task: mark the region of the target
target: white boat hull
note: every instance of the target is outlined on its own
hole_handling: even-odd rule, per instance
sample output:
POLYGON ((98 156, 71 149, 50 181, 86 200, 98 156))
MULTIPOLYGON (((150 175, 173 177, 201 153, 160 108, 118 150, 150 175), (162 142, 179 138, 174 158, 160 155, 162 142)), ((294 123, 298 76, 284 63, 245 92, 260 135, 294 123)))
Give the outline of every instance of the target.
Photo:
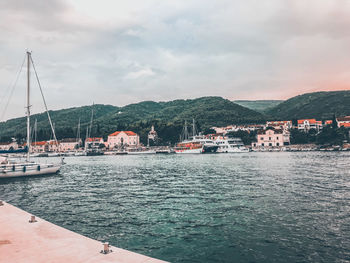
POLYGON ((13 166, 10 165, 4 169, 0 169, 0 178, 11 178, 22 177, 37 176, 44 175, 55 174, 60 170, 61 166, 62 165, 49 165, 32 164, 28 165, 17 165, 14 172, 12 169, 13 166), (25 170, 22 168, 26 166, 25 170))
POLYGON ((134 155, 149 154, 156 154, 156 152, 154 151, 137 151, 133 152, 131 151, 126 153, 129 155, 130 153, 130 155, 134 155))
POLYGON ((217 153, 244 153, 249 152, 249 149, 247 148, 223 148, 219 147, 217 151, 217 153))

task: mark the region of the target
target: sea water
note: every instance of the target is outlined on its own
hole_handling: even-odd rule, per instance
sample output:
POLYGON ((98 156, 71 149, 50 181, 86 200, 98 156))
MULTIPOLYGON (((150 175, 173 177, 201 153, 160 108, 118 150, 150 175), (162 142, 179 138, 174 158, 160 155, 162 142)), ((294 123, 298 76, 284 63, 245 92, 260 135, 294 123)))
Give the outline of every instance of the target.
POLYGON ((58 225, 95 239, 108 242, 112 245, 157 258, 173 262, 350 262, 350 152, 265 152, 257 153, 178 155, 154 155, 75 157, 68 157, 59 175, 41 177, 0 180, 0 198, 27 211, 58 225))

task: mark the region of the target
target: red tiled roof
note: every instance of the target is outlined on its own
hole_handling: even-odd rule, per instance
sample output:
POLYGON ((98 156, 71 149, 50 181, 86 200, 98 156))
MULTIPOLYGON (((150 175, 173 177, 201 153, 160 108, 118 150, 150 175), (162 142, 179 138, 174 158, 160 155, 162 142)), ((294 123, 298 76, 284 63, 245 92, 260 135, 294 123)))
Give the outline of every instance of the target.
POLYGON ((40 141, 38 142, 33 142, 32 145, 39 146, 45 145, 48 143, 45 141, 40 141))
POLYGON ((108 136, 116 136, 120 133, 123 132, 127 135, 129 136, 133 136, 137 135, 137 134, 131 131, 117 131, 113 133, 108 136))
MULTIPOLYGON (((49 142, 45 141, 40 141, 36 142, 31 142, 31 145, 34 146, 42 146, 47 144, 49 142)), ((28 144, 24 143, 23 146, 26 146, 28 144)))
POLYGON ((339 123, 339 126, 342 127, 350 128, 350 123, 339 123))
POLYGON ((134 136, 137 135, 137 134, 131 131, 125 131, 123 132, 130 136, 134 136))
POLYGON ((298 120, 298 124, 303 124, 305 120, 306 121, 309 121, 310 124, 316 124, 317 120, 316 122, 316 119, 300 119, 302 120, 298 120))
POLYGON ((326 120, 325 123, 326 125, 331 124, 334 122, 331 120, 326 120))
POLYGON ((283 134, 283 130, 280 129, 268 128, 265 130, 258 130, 257 134, 261 135, 265 135, 267 131, 271 130, 274 131, 274 134, 283 134))
POLYGON ((103 140, 102 139, 102 137, 93 137, 92 138, 88 138, 84 141, 90 142, 103 140))
POLYGON ((121 131, 117 131, 113 133, 108 136, 117 136, 120 132, 121 131))

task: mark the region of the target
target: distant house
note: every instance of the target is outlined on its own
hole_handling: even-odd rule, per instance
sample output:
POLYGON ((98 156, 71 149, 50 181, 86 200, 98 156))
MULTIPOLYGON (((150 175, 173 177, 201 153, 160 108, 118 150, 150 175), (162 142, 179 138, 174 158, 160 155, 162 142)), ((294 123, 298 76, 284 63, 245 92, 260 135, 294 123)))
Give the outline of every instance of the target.
POLYGON ((340 129, 340 127, 350 128, 350 116, 344 116, 346 117, 341 117, 337 118, 336 117, 337 125, 340 129))
POLYGON ((231 125, 224 127, 211 127, 211 129, 215 130, 216 133, 226 135, 227 133, 241 131, 245 131, 250 132, 265 128, 265 126, 261 124, 252 124, 250 125, 231 125))
POLYGON ((331 120, 326 120, 324 123, 324 125, 332 125, 333 123, 333 121, 331 120))
POLYGON ((32 142, 31 145, 31 151, 34 152, 38 152, 36 153, 43 152, 47 152, 49 150, 48 143, 47 141, 40 141, 36 142, 32 142))
POLYGON ((64 152, 71 151, 75 150, 80 147, 80 146, 82 142, 80 138, 78 142, 75 138, 68 138, 60 140, 60 150, 64 152))
POLYGON ((276 129, 279 129, 288 130, 292 128, 292 121, 267 121, 266 123, 266 127, 272 127, 276 129))
POLYGON ((268 128, 265 130, 259 130, 257 136, 257 142, 253 142, 252 145, 254 147, 272 147, 288 145, 290 144, 290 135, 289 131, 280 129, 268 128))
POLYGON ((107 139, 108 147, 111 149, 118 146, 124 146, 122 145, 132 146, 136 146, 140 144, 140 139, 139 135, 134 132, 130 131, 116 131, 108 136, 108 141, 107 139))
POLYGON ((60 148, 60 142, 56 142, 55 140, 49 140, 48 142, 47 140, 47 145, 49 153, 50 152, 56 152, 60 151, 59 146, 60 148))
POLYGON ((316 129, 314 130, 318 131, 323 128, 322 121, 318 121, 315 119, 302 119, 297 121, 298 125, 298 129, 304 131, 304 132, 308 132, 311 129, 316 129))

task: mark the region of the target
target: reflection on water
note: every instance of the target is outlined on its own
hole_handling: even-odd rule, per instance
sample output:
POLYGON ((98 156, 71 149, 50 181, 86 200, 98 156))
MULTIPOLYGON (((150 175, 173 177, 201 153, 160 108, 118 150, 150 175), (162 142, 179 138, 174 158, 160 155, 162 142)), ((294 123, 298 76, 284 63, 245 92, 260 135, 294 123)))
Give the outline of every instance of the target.
POLYGON ((112 245, 173 262, 345 262, 350 260, 350 153, 285 153, 255 153, 198 155, 111 156, 66 158, 67 163, 58 176, 6 180, 0 181, 0 198, 49 221, 95 239, 109 241, 112 245))

